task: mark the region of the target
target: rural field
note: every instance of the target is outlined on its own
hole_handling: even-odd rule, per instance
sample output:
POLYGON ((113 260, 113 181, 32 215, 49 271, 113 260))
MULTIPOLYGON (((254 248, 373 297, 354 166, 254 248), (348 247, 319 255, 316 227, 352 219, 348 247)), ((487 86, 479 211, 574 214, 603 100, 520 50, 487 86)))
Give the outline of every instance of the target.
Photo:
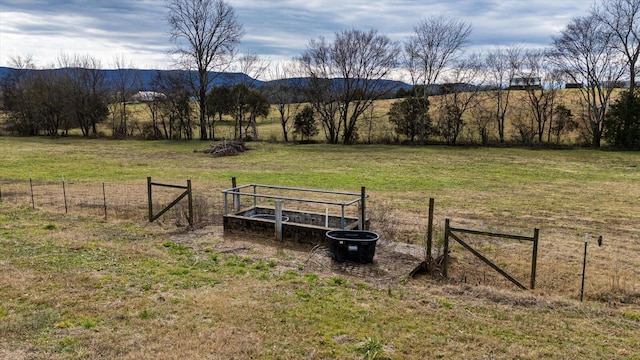
MULTIPOLYGON (((640 153, 581 149, 553 150, 429 146, 415 147, 376 145, 337 146, 320 144, 247 143, 249 150, 237 156, 216 158, 201 152, 211 143, 198 141, 172 142, 67 138, 0 138, 0 359, 603 359, 640 359, 640 153), (221 226, 222 190, 231 187, 232 176, 241 184, 252 183, 355 192, 366 186, 371 229, 382 235, 373 265, 336 265, 323 251, 246 233, 224 234, 221 226), (409 276, 409 271, 385 271, 378 264, 397 261, 397 269, 411 270, 420 261, 426 236, 429 197, 435 199, 434 255, 441 255, 445 218, 459 228, 530 236, 537 227, 540 232, 535 289, 523 292, 457 245, 451 247, 448 280, 438 273, 409 276), (149 224, 145 207, 147 177, 173 185, 192 181, 197 223, 188 228, 179 209, 149 224), (104 181, 109 201, 108 217, 74 199, 67 213, 60 203, 62 175, 67 183, 66 195, 102 197, 102 192, 87 188, 104 181), (585 234, 589 234, 584 301, 580 301, 585 234), (390 259, 382 257, 391 249, 407 249, 406 256, 390 259), (31 177, 37 194, 32 203, 27 194, 31 177)), ((466 237, 485 255, 528 285, 531 245, 501 238, 466 237)))
MULTIPOLYGON (((389 112, 395 102, 401 102, 403 98, 376 100, 374 105, 360 117, 357 131, 358 137, 356 142, 366 144, 397 143, 407 140, 406 136, 397 134, 394 124, 389 119, 389 112)), ((464 123, 457 140, 459 144, 482 144, 477 126, 477 114, 473 110, 494 112, 492 95, 481 92, 476 95, 479 105, 466 111, 462 118, 464 123)), ((531 117, 527 94, 523 91, 513 91, 510 95, 510 110, 506 113, 505 124, 505 141, 516 144, 522 143, 517 128, 514 124, 520 122, 518 119, 531 117)), ((156 103, 129 103, 126 108, 128 113, 129 131, 133 137, 142 138, 150 136, 148 131, 152 116, 150 110, 156 103)), ((284 142, 284 137, 277 105, 271 105, 268 115, 256 119, 259 140, 274 142, 284 142)), ((556 95, 556 103, 567 107, 572 112, 575 122, 582 112, 581 103, 581 95, 577 89, 560 89, 556 95)), ((583 144, 585 140, 576 129, 563 133, 556 145, 555 133, 549 141, 549 121, 546 122, 543 139, 543 146, 567 146, 583 144)), ((236 139, 234 118, 227 113, 222 119, 215 122, 215 139, 236 139)), ((438 119, 442 117, 442 110, 447 101, 443 95, 430 96, 429 114, 433 126, 437 126, 438 119)), ((289 139, 301 140, 301 135, 295 133, 293 126, 295 115, 305 107, 308 103, 290 104, 288 115, 289 119, 287 125, 289 139)), ((102 138, 112 134, 115 118, 99 123, 97 129, 102 138)), ((497 125, 490 121, 486 126, 490 143, 498 143, 498 134, 497 125)), ((326 141, 326 137, 321 124, 317 124, 320 132, 309 139, 320 142, 326 141)), ((431 135, 428 140, 435 143, 444 143, 444 139, 436 135, 431 135)), ((252 131, 245 119, 244 130, 253 137, 252 131)), ((70 134, 81 136, 80 129, 70 129, 70 134)), ((619 97, 621 89, 614 89, 612 99, 619 97)), ((111 108, 112 114, 118 114, 120 108, 111 108)), ((462 97, 474 96, 463 92, 462 97)), ((532 133, 536 124, 530 123, 532 133)), ((194 103, 192 111, 197 112, 197 108, 194 103)), ((0 122, 5 121, 0 113, 0 122)), ((553 124, 557 119, 557 115, 554 115, 553 124)), ((536 142, 533 136, 531 141, 536 142)))

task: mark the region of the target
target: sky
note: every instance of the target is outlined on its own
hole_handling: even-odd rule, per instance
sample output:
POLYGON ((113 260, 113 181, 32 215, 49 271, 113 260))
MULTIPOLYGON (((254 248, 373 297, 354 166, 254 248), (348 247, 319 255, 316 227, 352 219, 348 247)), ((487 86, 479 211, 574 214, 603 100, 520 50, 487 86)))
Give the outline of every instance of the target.
MULTIPOLYGON (((352 29, 368 30, 374 29, 396 41, 404 41, 420 21, 431 16, 443 15, 471 23, 473 29, 467 51, 481 51, 503 46, 541 47, 550 44, 552 36, 557 35, 573 17, 586 15, 591 5, 589 0, 304 0, 226 0, 234 8, 245 33, 238 51, 255 53, 272 64, 293 59, 305 50, 310 40, 323 36, 330 40, 337 31, 352 29)), ((99 60, 103 69, 115 68, 116 59, 124 60, 139 69, 170 69, 174 61, 168 53, 171 44, 168 33, 166 1, 159 0, 0 0, 0 66, 10 66, 12 57, 31 56, 37 67, 56 67, 56 60, 63 56, 88 55, 99 60)))

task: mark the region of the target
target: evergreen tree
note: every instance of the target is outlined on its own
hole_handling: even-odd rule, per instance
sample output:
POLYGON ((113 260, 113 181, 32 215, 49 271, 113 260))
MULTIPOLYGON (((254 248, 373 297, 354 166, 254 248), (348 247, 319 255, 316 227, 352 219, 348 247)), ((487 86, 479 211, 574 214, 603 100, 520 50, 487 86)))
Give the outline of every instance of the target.
POLYGON ((303 140, 310 140, 310 138, 318 134, 319 132, 315 119, 314 114, 314 109, 310 106, 305 106, 302 111, 295 116, 294 123, 294 133, 301 135, 303 140))
POLYGON ((416 137, 424 133, 428 135, 431 128, 431 121, 428 115, 429 101, 426 97, 415 97, 411 96, 393 103, 388 114, 389 120, 394 126, 397 134, 404 135, 413 143, 416 137), (422 126, 425 127, 423 131, 422 126))
POLYGON ((632 93, 629 91, 625 91, 620 96, 611 106, 605 121, 604 139, 613 147, 624 149, 640 149, 640 91, 635 91, 632 93))

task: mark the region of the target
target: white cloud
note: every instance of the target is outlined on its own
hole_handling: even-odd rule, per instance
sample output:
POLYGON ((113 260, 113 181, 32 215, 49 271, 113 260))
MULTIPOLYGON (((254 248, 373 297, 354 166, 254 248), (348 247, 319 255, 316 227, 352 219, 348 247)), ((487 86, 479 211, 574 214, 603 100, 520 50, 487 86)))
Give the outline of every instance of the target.
MULTIPOLYGON (((309 0, 301 2, 297 0, 229 0, 246 31, 241 47, 271 58, 288 60, 301 54, 310 39, 322 36, 332 38, 334 33, 344 29, 356 28, 365 30, 373 28, 397 41, 403 40, 420 20, 429 16, 443 14, 473 23, 470 48, 481 49, 518 43, 543 46, 550 43, 552 35, 558 32, 572 17, 586 15, 590 5, 585 0, 544 0, 530 1, 508 0, 309 0)), ((106 67, 116 55, 123 55, 140 68, 169 67, 171 63, 166 51, 171 47, 167 33, 165 0, 142 0, 134 1, 114 0, 102 2, 95 1, 61 0, 55 2, 39 0, 4 0, 0 5, 0 65, 7 66, 11 56, 32 54, 38 65, 43 66, 50 64, 61 54, 87 54, 100 59, 106 67)))

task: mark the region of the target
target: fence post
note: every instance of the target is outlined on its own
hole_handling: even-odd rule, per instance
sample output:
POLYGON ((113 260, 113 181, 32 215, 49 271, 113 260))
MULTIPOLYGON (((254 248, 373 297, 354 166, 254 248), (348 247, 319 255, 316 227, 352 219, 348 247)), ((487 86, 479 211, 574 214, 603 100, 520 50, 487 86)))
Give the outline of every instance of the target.
POLYGON ((188 202, 189 220, 188 218, 189 224, 189 225, 193 226, 194 222, 193 207, 192 190, 191 181, 189 178, 187 181, 188 202))
POLYGON ((434 204, 435 199, 430 197, 429 202, 428 222, 427 235, 427 242, 425 258, 427 264, 431 264, 432 260, 432 252, 433 230, 434 204))
POLYGON ((151 177, 147 177, 148 191, 148 201, 149 217, 149 221, 152 222, 153 222, 153 218, 152 201, 152 186, 151 177))
POLYGON ((235 177, 232 177, 233 205, 234 211, 238 211, 240 208, 240 198, 236 191, 237 184, 236 179, 235 177))
POLYGON ((584 247, 583 267, 582 272, 582 279, 580 295, 580 300, 582 303, 584 293, 585 277, 587 258, 587 250, 589 235, 588 233, 585 234, 584 247))
POLYGON ((275 236, 277 241, 283 241, 282 222, 282 201, 280 200, 276 200, 275 205, 275 236))
POLYGON ((253 195, 254 193, 253 200, 253 205, 254 209, 257 208, 257 197, 255 196, 257 193, 257 185, 254 184, 253 187, 253 195))
POLYGON ((31 174, 30 172, 29 179, 30 191, 31 199, 32 209, 35 209, 35 203, 33 190, 33 186, 31 174))
POLYGON ((534 232, 533 245, 532 263, 531 270, 531 278, 530 289, 533 290, 535 286, 537 266, 537 253, 538 249, 539 233, 539 229, 535 228, 534 232))
POLYGON ((360 211, 360 215, 359 230, 367 230, 366 219, 366 191, 365 186, 361 187, 360 211))
POLYGON ((105 182, 103 178, 102 181, 102 187, 103 197, 103 201, 104 217, 106 221, 107 219, 107 208, 106 197, 105 182))
POLYGON ((445 219, 445 229, 444 244, 443 265, 443 271, 442 273, 444 278, 447 278, 448 274, 448 263, 449 241, 449 234, 450 230, 449 223, 449 219, 445 219))
POLYGON ((69 213, 68 212, 67 200, 66 195, 66 191, 64 175, 62 175, 62 179, 63 195, 65 211, 65 214, 69 213))

